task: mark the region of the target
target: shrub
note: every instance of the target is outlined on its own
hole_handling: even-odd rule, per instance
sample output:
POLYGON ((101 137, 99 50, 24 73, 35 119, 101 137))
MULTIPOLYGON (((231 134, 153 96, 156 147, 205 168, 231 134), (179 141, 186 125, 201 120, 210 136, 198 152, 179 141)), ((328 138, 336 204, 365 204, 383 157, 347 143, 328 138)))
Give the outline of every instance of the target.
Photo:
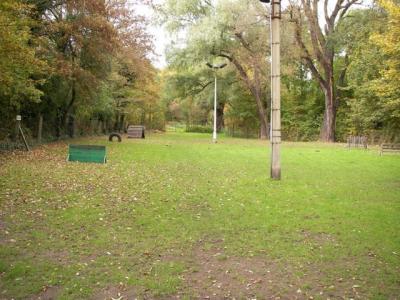
POLYGON ((213 129, 207 126, 197 125, 186 126, 185 132, 189 132, 204 133, 212 133, 213 131, 213 129))

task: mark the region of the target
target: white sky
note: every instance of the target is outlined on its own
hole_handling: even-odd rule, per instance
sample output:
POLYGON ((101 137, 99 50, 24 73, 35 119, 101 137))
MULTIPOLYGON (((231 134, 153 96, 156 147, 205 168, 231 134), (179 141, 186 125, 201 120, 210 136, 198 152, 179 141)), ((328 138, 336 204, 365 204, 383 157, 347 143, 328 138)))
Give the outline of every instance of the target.
POLYGON ((158 24, 156 24, 156 19, 155 12, 149 6, 138 4, 132 4, 135 8, 137 14, 147 17, 152 23, 148 28, 148 32, 153 36, 153 41, 155 48, 154 50, 155 54, 150 57, 151 60, 156 68, 162 69, 162 68, 166 67, 165 51, 167 47, 171 40, 169 33, 161 26, 158 24))

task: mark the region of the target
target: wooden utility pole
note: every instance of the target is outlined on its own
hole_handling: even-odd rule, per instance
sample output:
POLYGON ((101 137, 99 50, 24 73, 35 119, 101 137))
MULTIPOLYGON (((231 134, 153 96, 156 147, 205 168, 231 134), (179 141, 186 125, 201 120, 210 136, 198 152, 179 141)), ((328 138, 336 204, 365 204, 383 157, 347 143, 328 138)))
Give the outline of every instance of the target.
POLYGON ((280 30, 281 8, 281 0, 272 0, 271 5, 271 13, 270 17, 271 21, 271 94, 271 124, 270 128, 271 150, 271 178, 274 179, 280 180, 281 176, 280 151, 281 141, 281 122, 280 77, 280 30))

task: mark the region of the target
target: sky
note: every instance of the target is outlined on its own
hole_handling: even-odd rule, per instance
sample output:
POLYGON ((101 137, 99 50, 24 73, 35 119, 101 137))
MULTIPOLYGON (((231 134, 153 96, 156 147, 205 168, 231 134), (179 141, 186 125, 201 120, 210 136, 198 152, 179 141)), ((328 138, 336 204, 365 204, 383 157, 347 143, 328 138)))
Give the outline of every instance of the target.
POLYGON ((164 27, 160 25, 155 23, 156 17, 155 12, 148 6, 140 4, 131 4, 134 8, 137 14, 147 17, 151 21, 152 21, 150 25, 147 30, 153 37, 154 49, 155 55, 152 55, 150 58, 153 64, 156 68, 161 69, 165 68, 167 65, 165 57, 165 50, 171 40, 170 34, 166 31, 164 27))

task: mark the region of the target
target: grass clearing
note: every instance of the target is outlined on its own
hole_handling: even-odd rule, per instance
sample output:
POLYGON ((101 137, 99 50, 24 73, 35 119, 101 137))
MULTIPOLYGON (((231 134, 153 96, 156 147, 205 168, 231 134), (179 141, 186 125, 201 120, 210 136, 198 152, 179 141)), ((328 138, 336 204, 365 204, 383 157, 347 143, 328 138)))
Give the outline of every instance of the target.
POLYGON ((65 162, 67 147, 64 143, 46 145, 31 152, 0 157, 0 299, 44 297, 52 290, 58 299, 100 299, 121 296, 156 298, 238 297, 263 299, 272 297, 324 299, 328 298, 397 299, 400 292, 400 155, 379 156, 376 150, 347 150, 341 145, 329 145, 317 143, 284 143, 282 155, 283 181, 269 181, 269 146, 265 141, 221 138, 218 144, 212 144, 207 134, 169 133, 151 135, 144 140, 125 140, 121 143, 108 143, 105 138, 80 139, 73 142, 107 145, 108 163, 104 165, 65 162))

